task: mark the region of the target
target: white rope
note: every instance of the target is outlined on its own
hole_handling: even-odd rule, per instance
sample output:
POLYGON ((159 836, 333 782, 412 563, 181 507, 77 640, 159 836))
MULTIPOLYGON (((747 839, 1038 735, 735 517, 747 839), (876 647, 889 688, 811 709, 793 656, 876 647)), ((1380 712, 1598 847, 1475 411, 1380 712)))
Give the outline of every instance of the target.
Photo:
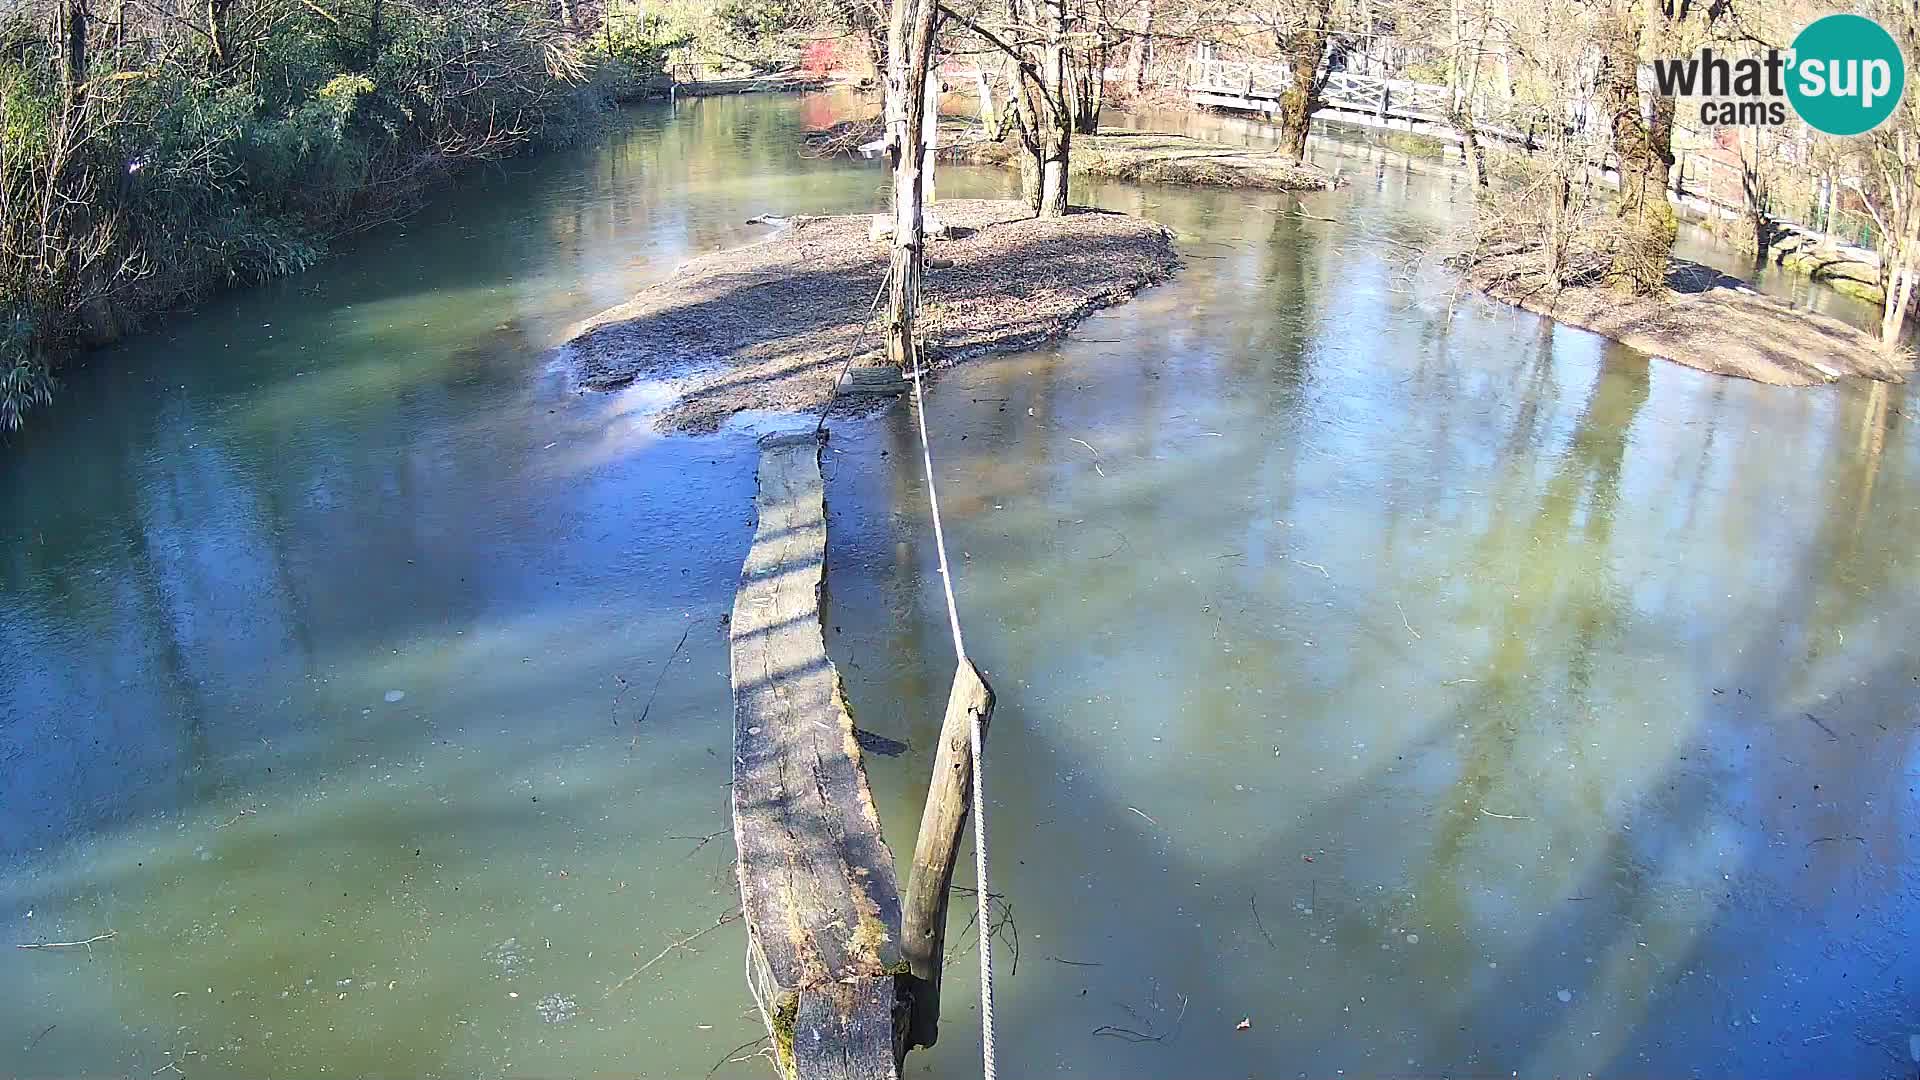
MULTIPOLYGON (((983 1070, 984 1080, 995 1080, 996 1068, 991 941, 988 934, 989 860, 984 788, 983 734, 978 713, 971 716, 970 745, 972 760, 972 815, 975 840, 976 922, 980 939, 979 950, 983 1070)), ((921 375, 917 359, 911 374, 914 390, 914 400, 939 565, 957 664, 967 663, 938 502, 925 415, 921 375)))

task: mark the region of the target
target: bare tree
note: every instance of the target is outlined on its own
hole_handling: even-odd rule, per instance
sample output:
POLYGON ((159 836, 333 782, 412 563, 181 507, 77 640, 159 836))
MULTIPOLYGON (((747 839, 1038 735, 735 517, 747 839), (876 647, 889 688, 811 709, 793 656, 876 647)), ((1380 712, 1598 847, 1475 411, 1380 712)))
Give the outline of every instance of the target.
POLYGON ((894 216, 890 267, 887 344, 888 360, 906 370, 918 368, 920 361, 915 327, 924 265, 925 217, 924 212, 928 71, 933 55, 937 13, 935 0, 893 0, 889 27, 885 111, 887 127, 886 152, 892 168, 894 216))
POLYGON ((987 46, 1007 56, 1014 75, 1011 99, 1016 130, 1027 153, 1023 174, 1029 201, 1037 216, 1063 216, 1069 209, 1070 161, 1073 121, 1068 61, 1069 33, 1067 0, 1009 0, 1004 12, 966 14, 943 8, 987 46))

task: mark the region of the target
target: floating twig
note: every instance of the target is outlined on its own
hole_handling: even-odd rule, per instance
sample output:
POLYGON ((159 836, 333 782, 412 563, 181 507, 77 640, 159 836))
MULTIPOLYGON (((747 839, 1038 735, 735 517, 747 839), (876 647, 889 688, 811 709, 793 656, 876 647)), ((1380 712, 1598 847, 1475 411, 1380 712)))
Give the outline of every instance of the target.
POLYGON ((1290 557, 1295 562, 1300 565, 1319 571, 1325 577, 1330 579, 1330 575, 1326 568, 1322 565, 1290 557))
POLYGON ((1088 449, 1094 455, 1094 459, 1093 463, 1097 473, 1104 478, 1105 475, 1103 469, 1101 468, 1099 460, 1100 456, 1099 451, 1089 443, 1082 439, 1070 437, 1070 441, 1077 443, 1088 449))
POLYGON ((1149 815, 1135 807, 1129 806, 1125 808, 1158 827, 1158 822, 1149 815))
MULTIPOLYGON (((1112 1025, 1103 1025, 1093 1030, 1092 1035, 1115 1037, 1131 1042, 1162 1042, 1179 1032, 1189 1001, 1188 997, 1182 993, 1180 1011, 1172 1027, 1163 1032, 1153 1033, 1112 1025)), ((1132 1015, 1132 1009, 1126 1010, 1132 1015)))
POLYGON ((1404 609, 1404 608, 1396 598, 1395 604, 1403 620, 1403 624, 1416 640, 1422 640, 1422 635, 1412 627, 1404 609))
MULTIPOLYGON (((1000 893, 988 892, 988 924, 986 936, 989 947, 993 939, 1000 938, 1007 947, 1011 956, 1010 974, 1016 974, 1020 952, 1019 935, 1013 917, 1013 908, 1000 893)), ((979 913, 977 903, 956 939, 962 940, 977 927, 979 913)), ((967 946, 960 944, 946 954, 945 961, 950 963, 965 952, 967 946)), ((978 896, 978 888, 952 885, 950 891, 966 895, 978 896)), ((973 947, 980 947, 979 934, 976 932, 973 947)))
POLYGON ((117 931, 109 930, 105 932, 83 940, 16 944, 14 948, 24 950, 31 950, 73 947, 82 947, 86 948, 91 959, 93 944, 117 937, 117 931))
POLYGON ((714 839, 731 831, 731 828, 724 828, 702 836, 682 835, 669 835, 668 840, 695 841, 695 846, 682 858, 690 858, 714 839))
POLYGON ((669 944, 657 954, 606 992, 606 996, 610 996, 615 992, 623 988, 668 955, 677 949, 689 949, 690 943, 722 927, 743 917, 743 913, 738 909, 730 909, 722 914, 714 924, 669 944))
POLYGON ((238 822, 241 818, 248 815, 257 813, 257 810, 253 808, 246 808, 241 810, 231 818, 224 822, 213 826, 217 830, 227 828, 238 822))
POLYGON ((1534 820, 1530 817, 1502 814, 1496 813, 1482 807, 1479 812, 1489 817, 1505 820, 1529 821, 1534 820))
POLYGON ((754 1038, 728 1051, 706 1074, 711 1077, 727 1064, 748 1060, 762 1056, 767 1051, 773 1049, 770 1045, 753 1054, 738 1056, 743 1051, 763 1043, 770 1043, 771 1033, 754 1038))
POLYGON ((1833 739, 1838 740, 1839 736, 1833 729, 1818 717, 1810 713, 1803 713, 1803 716, 1829 735, 1833 739))
POLYGON ((57 1024, 49 1024, 36 1035, 24 1048, 23 1053, 32 1051, 44 1037, 57 1027, 57 1024))
POLYGON ((689 623, 680 638, 668 660, 662 667, 641 714, 636 721, 636 726, 643 724, 647 717, 666 675, 672 664, 680 653, 692 629, 692 623, 689 623))
POLYGON ((1257 907, 1257 895, 1250 895, 1249 900, 1251 911, 1257 928, 1271 948, 1278 948, 1270 934, 1265 927, 1257 907))
POLYGON ((1099 967, 1104 966, 1103 962, 1086 962, 1070 960, 1055 956, 1051 956, 1050 959, 1067 966, 1084 967, 1099 967))

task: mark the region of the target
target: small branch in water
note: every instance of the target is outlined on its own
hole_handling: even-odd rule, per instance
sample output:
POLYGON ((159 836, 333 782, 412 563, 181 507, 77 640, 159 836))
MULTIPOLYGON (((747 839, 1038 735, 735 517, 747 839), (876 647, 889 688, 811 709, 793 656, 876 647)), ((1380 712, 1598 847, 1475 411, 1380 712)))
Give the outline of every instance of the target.
POLYGON ((1251 911, 1257 928, 1272 949, 1278 947, 1265 927, 1257 907, 1257 895, 1250 895, 1249 900, 1251 911))
POLYGON ((1051 956, 1050 959, 1067 966, 1084 967, 1099 967, 1104 966, 1103 962, 1085 962, 1069 960, 1055 956, 1051 956))
POLYGON ((770 1045, 753 1054, 741 1055, 741 1051, 757 1046, 762 1043, 770 1043, 771 1037, 770 1032, 748 1041, 730 1050, 709 1071, 707 1076, 712 1077, 727 1064, 754 1059, 762 1056, 774 1048, 770 1045))
POLYGON ((658 692, 671 665, 680 653, 692 629, 693 624, 689 623, 659 674, 640 715, 636 721, 636 726, 643 724, 649 714, 658 692))
POLYGON ((1089 443, 1082 439, 1070 437, 1070 441, 1077 443, 1088 449, 1094 456, 1094 465, 1097 473, 1104 478, 1105 475, 1099 461, 1100 455, 1098 450, 1089 443))
POLYGON ((1829 735, 1833 739, 1838 740, 1839 736, 1833 729, 1818 717, 1810 713, 1803 713, 1803 716, 1829 735))
POLYGON ((1395 601, 1396 607, 1403 619, 1403 624, 1416 640, 1422 640, 1422 635, 1412 627, 1404 609, 1404 608, 1397 599, 1395 601))
POLYGON ((1851 835, 1849 836, 1829 836, 1817 838, 1809 841, 1807 846, 1828 842, 1835 842, 1845 840, 1851 840, 1865 844, 1867 841, 1863 836, 1851 835))
POLYGON ((238 822, 241 818, 248 815, 257 813, 257 810, 253 808, 247 808, 240 811, 230 819, 213 827, 217 830, 227 828, 238 822))
POLYGON ((676 949, 689 949, 690 943, 732 922, 737 921, 743 917, 743 913, 738 909, 730 909, 722 914, 712 925, 671 943, 648 961, 607 991, 605 996, 610 996, 630 983, 676 949))
POLYGON ((1534 820, 1529 817, 1503 814, 1495 813, 1482 807, 1479 812, 1489 817, 1505 820, 1526 821, 1534 820))
POLYGON ((673 840, 696 841, 694 848, 690 849, 683 858, 690 858, 712 840, 732 830, 724 828, 702 836, 680 835, 671 835, 666 838, 673 840))
POLYGON ((1131 806, 1125 808, 1153 824, 1157 827, 1159 823, 1144 812, 1131 806))
POLYGON ((15 949, 28 950, 47 949, 71 947, 82 947, 86 948, 91 959, 92 953, 92 944, 111 939, 117 936, 117 931, 111 930, 83 940, 16 944, 15 949))
POLYGON ((57 1027, 57 1024, 50 1024, 40 1031, 23 1049, 23 1053, 32 1051, 44 1037, 57 1027))
POLYGON ((1188 997, 1182 993, 1180 1011, 1172 1027, 1166 1031, 1155 1034, 1112 1025, 1103 1025, 1093 1030, 1092 1034, 1098 1036, 1104 1035, 1123 1039, 1130 1042, 1161 1042, 1178 1033, 1183 1022, 1189 1001, 1188 997))
MULTIPOLYGON (((1020 950, 1018 930, 1013 917, 1013 908, 1000 893, 988 892, 988 924, 986 932, 987 946, 996 938, 1000 938, 1010 951, 1012 963, 1010 974, 1016 974, 1020 950)), ((978 908, 977 903, 956 939, 962 939, 978 925, 978 908)), ((966 895, 978 896, 978 888, 950 885, 950 891, 966 895)), ((946 954, 946 962, 950 963, 965 952, 964 946, 957 946, 946 954)), ((979 947, 978 934, 976 934, 975 947, 979 947)))
POLYGON ((1322 575, 1330 580, 1330 575, 1325 567, 1319 564, 1310 562, 1289 556, 1295 562, 1300 565, 1319 571, 1322 575))
POLYGON ((1479 681, 1473 678, 1460 678, 1456 679, 1443 681, 1440 685, 1449 687, 1467 683, 1476 683, 1479 681))

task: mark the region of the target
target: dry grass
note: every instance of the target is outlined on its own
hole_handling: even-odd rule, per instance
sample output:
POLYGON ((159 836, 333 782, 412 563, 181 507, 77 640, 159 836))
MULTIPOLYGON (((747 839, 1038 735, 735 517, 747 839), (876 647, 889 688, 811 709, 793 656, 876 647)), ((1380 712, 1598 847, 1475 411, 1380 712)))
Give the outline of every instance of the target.
MULTIPOLYGON (((800 219, 765 242, 692 260, 669 279, 579 326, 564 350, 582 386, 610 390, 642 378, 672 381, 680 396, 658 418, 662 428, 710 432, 741 410, 814 411, 831 402, 837 377, 851 356, 878 363, 879 327, 863 337, 862 326, 885 271, 890 247, 868 239, 868 215, 800 219)), ((968 199, 937 204, 938 217, 957 228, 958 238, 930 246, 921 327, 936 363, 947 364, 986 353, 1031 348, 1066 332, 1075 322, 1168 277, 1179 265, 1166 229, 1141 217, 1081 210, 1061 219, 1032 219, 1020 203, 968 199)))
MULTIPOLYGON (((1338 176, 1283 154, 1219 144, 1175 134, 1127 131, 1108 128, 1095 135, 1076 135, 1071 144, 1070 167, 1073 173, 1149 183, 1179 183, 1272 190, 1329 190, 1342 182, 1338 176)), ((956 145, 943 152, 947 159, 978 164, 1018 164, 1021 153, 1012 141, 999 143, 974 142, 956 145)))

